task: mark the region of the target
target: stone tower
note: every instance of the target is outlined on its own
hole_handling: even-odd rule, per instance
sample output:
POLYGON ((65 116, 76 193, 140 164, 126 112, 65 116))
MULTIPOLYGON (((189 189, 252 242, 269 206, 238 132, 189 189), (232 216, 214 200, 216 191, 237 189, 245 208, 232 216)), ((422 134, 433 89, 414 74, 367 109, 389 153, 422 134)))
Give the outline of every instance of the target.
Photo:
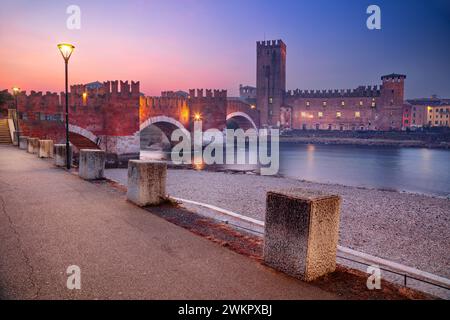
POLYGON ((260 119, 261 127, 274 126, 279 126, 280 116, 280 110, 283 104, 286 87, 286 46, 282 40, 267 41, 257 42, 257 107, 260 111, 260 119))
POLYGON ((380 100, 381 98, 381 105, 377 106, 378 116, 376 122, 379 130, 401 130, 402 126, 402 121, 404 97, 404 88, 406 75, 398 74, 389 74, 381 77, 382 82, 380 100))

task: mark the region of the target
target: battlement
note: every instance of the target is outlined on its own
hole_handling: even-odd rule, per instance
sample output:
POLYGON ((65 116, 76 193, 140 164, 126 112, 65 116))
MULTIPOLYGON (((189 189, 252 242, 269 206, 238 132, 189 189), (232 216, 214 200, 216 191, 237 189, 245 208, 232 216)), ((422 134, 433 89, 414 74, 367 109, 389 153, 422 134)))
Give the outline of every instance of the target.
POLYGON ((70 86, 70 94, 81 95, 85 94, 89 97, 94 96, 116 96, 120 95, 121 97, 138 96, 140 95, 140 81, 131 81, 131 86, 128 81, 116 80, 114 81, 106 81, 102 83, 98 82, 91 83, 87 84, 78 84, 70 86), (119 83, 120 85, 120 92, 119 89, 119 83))
POLYGON ((200 89, 194 90, 196 89, 190 89, 189 92, 189 99, 198 99, 196 100, 203 99, 226 99, 227 97, 227 90, 220 90, 204 89, 200 89))
POLYGON ((286 44, 281 40, 269 40, 265 41, 257 41, 257 47, 258 49, 271 48, 286 48, 286 44))
POLYGON ((401 74, 397 74, 393 73, 391 74, 382 76, 381 79, 383 82, 398 81, 402 81, 406 79, 406 75, 401 74))
POLYGON ((291 91, 292 90, 287 91, 286 95, 287 97, 310 98, 325 98, 363 97, 376 97, 380 96, 381 92, 381 86, 360 86, 355 89, 338 89, 330 90, 332 89, 324 90, 302 90, 298 89, 291 91))
POLYGON ((166 96, 156 97, 141 97, 140 105, 141 107, 145 107, 157 110, 166 110, 176 108, 180 108, 186 105, 187 101, 186 99, 181 97, 173 96, 170 97, 165 95, 166 96))

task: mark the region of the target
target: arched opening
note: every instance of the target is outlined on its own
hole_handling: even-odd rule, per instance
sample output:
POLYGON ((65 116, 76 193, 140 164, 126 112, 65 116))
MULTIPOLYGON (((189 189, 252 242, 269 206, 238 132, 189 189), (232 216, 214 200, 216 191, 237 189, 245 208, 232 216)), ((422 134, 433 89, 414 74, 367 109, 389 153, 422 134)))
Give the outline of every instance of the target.
POLYGON ((76 148, 75 152, 76 152, 82 149, 100 149, 98 145, 97 145, 99 138, 90 131, 75 125, 69 124, 69 140, 71 144, 76 148))
POLYGON ((172 133, 176 130, 181 130, 185 135, 190 136, 189 132, 186 129, 180 122, 172 118, 161 116, 151 118, 144 122, 140 127, 140 140, 141 150, 156 151, 167 151, 171 150, 172 145, 178 142, 172 142, 171 139, 172 133))
POLYGON ((226 121, 227 119, 227 129, 239 129, 239 128, 244 130, 253 129, 257 130, 257 127, 253 120, 246 113, 240 112, 235 112, 228 115, 227 116, 226 121))

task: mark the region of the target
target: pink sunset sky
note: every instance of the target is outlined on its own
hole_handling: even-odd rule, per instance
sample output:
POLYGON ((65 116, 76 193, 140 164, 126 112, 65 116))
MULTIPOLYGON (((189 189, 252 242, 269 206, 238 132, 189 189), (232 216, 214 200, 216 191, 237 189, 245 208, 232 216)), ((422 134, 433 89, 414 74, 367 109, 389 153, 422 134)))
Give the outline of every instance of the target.
POLYGON ((288 46, 287 61, 287 89, 342 89, 355 88, 360 85, 378 85, 383 74, 398 73, 407 74, 406 98, 429 97, 433 94, 450 98, 450 59, 448 59, 450 26, 450 5, 447 0, 410 0, 407 5, 401 0, 379 0, 383 15, 383 28, 378 31, 370 31, 366 26, 367 0, 317 0, 311 1, 289 0, 94 0, 2 0, 0 15, 0 90, 17 86, 25 90, 60 92, 64 89, 64 64, 56 45, 61 42, 73 43, 76 48, 70 61, 69 82, 75 84, 111 80, 132 80, 141 82, 141 91, 148 95, 159 95, 161 91, 197 88, 228 89, 230 97, 237 95, 239 84, 255 85, 256 71, 256 41, 267 39, 283 39, 288 46), (68 30, 66 8, 71 5, 78 5, 81 10, 81 30, 68 30))

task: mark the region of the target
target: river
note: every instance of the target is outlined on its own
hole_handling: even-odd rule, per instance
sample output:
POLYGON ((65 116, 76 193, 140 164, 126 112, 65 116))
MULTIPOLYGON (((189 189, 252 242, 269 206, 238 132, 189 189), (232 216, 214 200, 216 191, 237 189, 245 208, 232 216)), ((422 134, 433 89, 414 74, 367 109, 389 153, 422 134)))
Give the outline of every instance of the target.
MULTIPOLYGON (((297 179, 316 182, 401 191, 441 196, 450 196, 450 151, 437 149, 383 147, 335 145, 320 145, 288 143, 280 143, 280 166, 279 171, 281 175, 297 179)), ((154 152, 141 151, 141 158, 154 158, 154 152)), ((230 169, 238 169, 244 167, 235 165, 226 167, 230 169)))

